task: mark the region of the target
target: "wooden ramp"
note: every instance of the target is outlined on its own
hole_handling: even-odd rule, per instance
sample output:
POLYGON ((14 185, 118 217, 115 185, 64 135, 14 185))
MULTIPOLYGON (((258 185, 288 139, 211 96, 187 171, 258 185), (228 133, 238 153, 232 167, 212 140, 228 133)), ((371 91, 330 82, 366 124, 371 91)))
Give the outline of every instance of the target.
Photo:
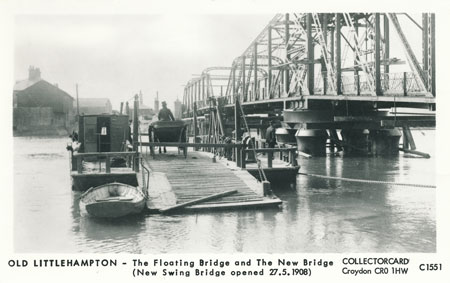
POLYGON ((222 162, 213 162, 210 154, 199 152, 189 152, 186 159, 183 155, 173 151, 165 154, 157 154, 153 157, 149 155, 144 155, 145 165, 149 167, 152 173, 149 182, 149 200, 147 204, 148 208, 152 211, 159 211, 171 206, 189 202, 198 199, 232 190, 237 190, 236 193, 197 204, 185 207, 184 210, 223 209, 231 209, 261 207, 278 207, 282 202, 277 198, 269 198, 262 196, 262 184, 257 182, 256 179, 247 172, 238 168, 232 168, 228 167, 222 162))

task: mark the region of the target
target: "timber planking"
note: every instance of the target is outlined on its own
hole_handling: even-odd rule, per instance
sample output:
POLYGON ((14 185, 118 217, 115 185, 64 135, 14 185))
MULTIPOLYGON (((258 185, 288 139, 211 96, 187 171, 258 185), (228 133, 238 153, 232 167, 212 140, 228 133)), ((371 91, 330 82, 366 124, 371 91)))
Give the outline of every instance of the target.
POLYGON ((146 164, 154 174, 164 175, 163 182, 158 182, 156 178, 151 178, 149 189, 149 196, 148 207, 151 211, 162 210, 170 206, 177 205, 197 200, 212 195, 232 190, 238 191, 233 194, 209 200, 183 208, 188 211, 197 210, 236 209, 240 208, 277 207, 283 202, 277 198, 268 198, 256 193, 263 191, 259 187, 263 185, 257 182, 251 175, 244 170, 229 168, 222 162, 213 162, 211 157, 208 153, 198 152, 189 152, 187 158, 173 150, 165 154, 157 154, 153 157, 149 155, 143 155, 146 164), (169 204, 157 196, 161 194, 167 196, 168 192, 173 193, 176 203, 174 203, 173 198, 169 198, 169 204))

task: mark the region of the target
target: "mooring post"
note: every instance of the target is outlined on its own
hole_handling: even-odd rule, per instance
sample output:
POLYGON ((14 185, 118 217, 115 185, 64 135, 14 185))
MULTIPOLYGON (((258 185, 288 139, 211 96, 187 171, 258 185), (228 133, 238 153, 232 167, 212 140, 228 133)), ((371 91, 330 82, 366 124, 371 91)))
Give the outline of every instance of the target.
POLYGON ((289 152, 289 162, 292 166, 296 166, 297 164, 297 162, 295 156, 295 150, 296 152, 295 148, 292 148, 289 152))
POLYGON ((77 173, 81 174, 83 169, 82 166, 82 159, 81 157, 77 157, 77 173))
POLYGON ((134 108, 133 115, 134 113, 133 124, 133 150, 136 154, 135 153, 134 166, 134 170, 135 172, 139 172, 139 160, 138 141, 138 134, 139 128, 138 130, 139 119, 138 115, 139 109, 139 103, 138 96, 136 93, 134 103, 134 108))
POLYGON ((110 157, 111 156, 107 155, 105 161, 106 174, 107 173, 111 173, 111 168, 110 157))
POLYGON ((77 170, 77 158, 74 158, 74 154, 72 149, 70 153, 71 159, 71 171, 73 171, 77 170))
POLYGON ((236 154, 236 165, 241 168, 242 168, 242 157, 241 159, 242 154, 241 147, 242 149, 242 144, 238 143, 236 145, 236 150, 235 148, 236 154))
MULTIPOLYGON (((240 142, 242 134, 241 127, 241 117, 239 111, 240 113, 240 100, 239 95, 236 94, 235 99, 235 103, 234 107, 235 113, 234 111, 235 127, 235 143, 237 144, 240 142)), ((240 163, 240 151, 238 145, 235 149, 236 163, 240 163)))
POLYGON ((273 152, 271 149, 269 152, 268 150, 268 155, 267 159, 268 163, 268 168, 272 168, 273 152))
MULTIPOLYGON (((193 105, 193 118, 194 136, 194 143, 197 143, 198 129, 197 112, 197 104, 194 100, 193 105)), ((198 147, 194 147, 194 150, 197 151, 198 151, 198 147)))
POLYGON ((245 169, 246 167, 246 146, 243 144, 241 148, 241 168, 245 169))
POLYGON ((262 181, 263 189, 263 195, 266 196, 270 195, 272 193, 271 189, 271 185, 269 181, 262 181))
POLYGON ((357 90, 357 94, 359 97, 361 93, 360 90, 360 76, 358 71, 358 74, 356 76, 356 84, 357 90))
POLYGON ((403 74, 403 90, 404 96, 407 96, 407 74, 405 71, 403 74))
POLYGON ((403 149, 409 149, 408 135, 406 133, 405 127, 402 127, 402 130, 403 134, 402 132, 403 136, 402 134, 403 140, 403 149))

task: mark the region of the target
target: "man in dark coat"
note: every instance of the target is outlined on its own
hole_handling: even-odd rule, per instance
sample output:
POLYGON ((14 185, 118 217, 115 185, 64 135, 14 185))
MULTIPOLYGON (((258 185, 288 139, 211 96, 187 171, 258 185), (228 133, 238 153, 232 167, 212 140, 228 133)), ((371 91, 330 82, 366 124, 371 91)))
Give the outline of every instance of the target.
POLYGON ((276 142, 276 137, 275 133, 276 129, 276 122, 272 120, 271 122, 270 120, 270 125, 266 130, 266 144, 267 144, 269 148, 275 148, 276 142))
POLYGON ((162 109, 159 111, 158 116, 158 120, 163 121, 174 121, 175 119, 170 109, 167 108, 167 104, 164 100, 162 103, 162 109))
MULTIPOLYGON (((174 121, 175 119, 170 109, 167 108, 167 104, 164 100, 162 103, 162 108, 163 109, 159 110, 158 116, 158 120, 161 121, 174 121)), ((164 145, 164 153, 167 153, 166 148, 164 145)), ((161 153, 161 146, 159 149, 159 153, 161 153)))

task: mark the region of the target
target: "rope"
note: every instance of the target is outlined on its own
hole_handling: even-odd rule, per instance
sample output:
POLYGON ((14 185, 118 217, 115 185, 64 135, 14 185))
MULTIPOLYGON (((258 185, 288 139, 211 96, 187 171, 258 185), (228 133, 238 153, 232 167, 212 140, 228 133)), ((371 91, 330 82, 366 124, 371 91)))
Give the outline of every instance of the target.
POLYGON ((404 183, 400 183, 384 181, 369 180, 363 179, 355 179, 351 178, 337 177, 322 175, 303 173, 299 172, 298 174, 307 176, 311 177, 315 177, 319 178, 337 180, 353 182, 367 183, 378 184, 383 184, 401 186, 419 187, 426 188, 436 188, 436 186, 434 185, 418 184, 404 183))
MULTIPOLYGON (((238 102, 244 122, 245 126, 249 136, 251 142, 252 148, 255 158, 257 157, 257 152, 256 154, 255 146, 252 139, 250 131, 245 115, 243 108, 240 102, 238 102)), ((261 161, 258 159, 257 158, 258 172, 260 176, 260 180, 268 181, 264 171, 261 167, 261 161)))

